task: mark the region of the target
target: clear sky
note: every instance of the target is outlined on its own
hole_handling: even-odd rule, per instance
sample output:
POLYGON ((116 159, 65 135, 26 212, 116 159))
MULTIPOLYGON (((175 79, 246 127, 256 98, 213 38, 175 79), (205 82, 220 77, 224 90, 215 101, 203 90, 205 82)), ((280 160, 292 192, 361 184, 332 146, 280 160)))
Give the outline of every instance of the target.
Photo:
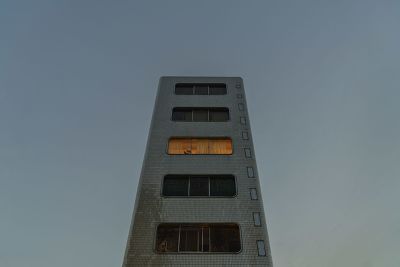
POLYGON ((223 76, 240 76, 244 78, 274 263, 276 267, 399 267, 400 261, 400 1, 308 1, 97 1, 4 1, 0 2, 0 267, 110 267, 121 266, 159 77, 164 75, 223 76))

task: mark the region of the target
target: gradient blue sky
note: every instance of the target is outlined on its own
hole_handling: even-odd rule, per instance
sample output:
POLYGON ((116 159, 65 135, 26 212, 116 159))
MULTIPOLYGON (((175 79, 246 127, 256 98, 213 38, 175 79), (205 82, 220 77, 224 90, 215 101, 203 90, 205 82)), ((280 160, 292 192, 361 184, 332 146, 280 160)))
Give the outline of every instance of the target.
POLYGON ((400 1, 395 1, 134 1, 0 1, 0 267, 22 267, 121 266, 159 77, 164 75, 243 76, 245 84, 267 217, 273 258, 276 267, 399 267, 400 260, 400 1))

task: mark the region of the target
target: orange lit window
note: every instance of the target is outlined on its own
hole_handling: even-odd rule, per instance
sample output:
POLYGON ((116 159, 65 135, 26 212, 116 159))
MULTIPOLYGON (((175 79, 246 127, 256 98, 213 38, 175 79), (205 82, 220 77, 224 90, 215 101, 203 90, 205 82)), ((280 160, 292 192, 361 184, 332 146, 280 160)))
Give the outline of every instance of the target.
POLYGON ((232 154, 232 140, 229 138, 170 138, 168 146, 168 154, 176 155, 179 154, 211 154, 228 155, 232 154))

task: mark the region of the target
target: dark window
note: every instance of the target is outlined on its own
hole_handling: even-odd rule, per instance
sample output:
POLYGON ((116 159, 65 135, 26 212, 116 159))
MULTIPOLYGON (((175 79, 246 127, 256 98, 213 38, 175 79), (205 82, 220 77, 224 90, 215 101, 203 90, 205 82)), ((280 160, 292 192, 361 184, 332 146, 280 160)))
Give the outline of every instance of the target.
POLYGON ((156 242, 156 249, 158 253, 179 252, 216 252, 235 253, 240 252, 241 246, 239 226, 236 224, 209 224, 205 223, 199 224, 171 224, 167 223, 165 224, 160 224, 157 229, 156 242))
POLYGON ((236 192, 235 180, 233 176, 227 176, 223 177, 212 177, 210 180, 210 196, 233 196, 237 193, 236 192))
POLYGON ((177 109, 173 111, 172 118, 173 121, 192 121, 192 110, 186 109, 177 109))
POLYGON ((211 84, 209 88, 209 94, 212 95, 225 95, 227 93, 226 86, 225 84, 211 84))
POLYGON ((182 176, 167 176, 164 178, 163 189, 163 195, 166 196, 188 196, 188 184, 189 182, 187 178, 182 176))
POLYGON ((197 176, 194 176, 190 177, 190 196, 209 196, 209 177, 205 176, 206 177, 197 176))
POLYGON ((166 225, 161 225, 157 228, 157 232, 156 249, 159 252, 178 252, 179 226, 180 228, 179 224, 170 224, 166 225))
POLYGON ((229 110, 226 108, 184 108, 178 107, 180 108, 173 108, 172 115, 172 120, 176 121, 193 122, 191 121, 200 122, 223 122, 229 120, 229 110))
POLYGON ((226 84, 220 83, 179 83, 175 85, 175 94, 180 95, 226 95, 227 91, 226 84))
POLYGON ((208 116, 209 111, 206 109, 194 109, 193 112, 193 121, 198 122, 205 122, 209 121, 209 114, 208 116))
POLYGON ((216 122, 221 122, 228 121, 229 119, 229 113, 227 109, 210 109, 209 112, 210 116, 209 117, 209 121, 216 122))
POLYGON ((162 192, 163 196, 186 197, 198 196, 211 197, 232 197, 236 195, 236 185, 234 176, 230 175, 167 175, 164 179, 162 192))
POLYGON ((177 84, 175 88, 175 94, 180 95, 193 95, 193 86, 189 84, 177 84))
POLYGON ((195 85, 194 90, 194 94, 197 95, 206 95, 210 94, 208 92, 208 86, 207 84, 203 85, 205 84, 197 84, 199 85, 195 85))
POLYGON ((239 227, 236 225, 215 225, 210 228, 210 236, 211 252, 239 252, 241 248, 240 239, 239 227))

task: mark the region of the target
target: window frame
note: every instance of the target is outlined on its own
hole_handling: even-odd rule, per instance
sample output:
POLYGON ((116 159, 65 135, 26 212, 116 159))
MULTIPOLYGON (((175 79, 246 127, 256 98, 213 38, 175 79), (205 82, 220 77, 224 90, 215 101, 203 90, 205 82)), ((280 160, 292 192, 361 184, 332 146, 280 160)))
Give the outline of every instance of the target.
POLYGON ((227 107, 173 107, 171 113, 170 120, 175 123, 179 123, 183 122, 188 123, 223 123, 230 122, 231 120, 231 113, 229 108, 227 107), (227 120, 221 121, 210 121, 210 113, 213 111, 227 111, 228 116, 227 120), (181 110, 185 110, 186 112, 190 110, 191 114, 191 121, 179 120, 174 120, 174 111, 179 111, 181 110), (198 110, 207 111, 207 121, 194 121, 194 111, 195 111, 198 110))
POLYGON ((236 198, 238 195, 238 186, 237 179, 236 175, 230 174, 168 174, 163 176, 160 189, 160 197, 165 198, 203 198, 207 199, 214 198, 236 198), (182 177, 182 179, 186 179, 187 177, 188 182, 187 195, 185 196, 170 196, 164 195, 164 186, 165 178, 169 176, 176 177, 182 177), (211 181, 212 177, 220 178, 222 177, 226 177, 233 178, 234 183, 235 193, 231 196, 212 196, 211 193, 211 181), (208 196, 191 196, 190 193, 190 177, 196 177, 196 176, 200 177, 201 176, 208 176, 208 185, 209 189, 208 192, 208 196))
POLYGON ((173 136, 168 138, 166 145, 165 153, 169 156, 231 156, 235 153, 233 140, 231 137, 227 136, 214 136, 210 137, 198 136, 190 136, 192 137, 184 136, 173 136), (209 154, 211 153, 205 154, 170 154, 169 151, 169 146, 171 139, 186 139, 186 140, 190 139, 190 140, 194 139, 198 139, 217 140, 230 140, 232 149, 230 154, 209 154))
POLYGON ((192 83, 188 82, 179 82, 174 84, 174 93, 175 95, 179 95, 190 96, 188 95, 197 96, 219 96, 228 95, 228 87, 226 83, 218 82, 209 82, 211 83, 203 82, 192 83), (187 88, 192 87, 192 94, 177 94, 177 87, 184 87, 186 86, 187 88), (207 86, 207 94, 195 94, 195 88, 198 86, 207 86), (214 86, 219 86, 225 90, 223 94, 211 94, 211 92, 210 88, 216 87, 214 86))
MULTIPOLYGON (((153 242, 153 250, 155 254, 162 255, 176 255, 183 254, 181 255, 194 254, 198 255, 205 254, 227 254, 229 255, 242 253, 243 249, 243 241, 242 228, 240 224, 235 222, 222 222, 214 223, 202 222, 198 223, 188 222, 160 222, 155 225, 155 228, 153 242), (195 225, 200 227, 203 225, 209 227, 209 236, 211 233, 210 229, 212 225, 233 225, 237 226, 239 235, 240 246, 240 250, 235 252, 214 252, 210 251, 206 252, 200 251, 179 251, 180 242, 178 241, 178 251, 166 252, 161 252, 157 250, 157 238, 158 228, 162 225, 178 225, 179 229, 183 226, 191 225, 195 225)), ((178 240, 180 239, 180 229, 179 231, 178 236, 178 240)))

